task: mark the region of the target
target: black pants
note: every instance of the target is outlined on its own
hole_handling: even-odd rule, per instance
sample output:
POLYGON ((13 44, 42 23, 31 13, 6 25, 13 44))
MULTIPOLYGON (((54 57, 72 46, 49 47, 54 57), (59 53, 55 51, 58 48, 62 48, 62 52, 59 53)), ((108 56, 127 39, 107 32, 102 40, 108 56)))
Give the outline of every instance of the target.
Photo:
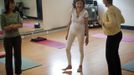
POLYGON ((22 63, 21 54, 21 43, 22 39, 21 41, 21 36, 16 36, 18 37, 8 38, 4 38, 4 46, 6 54, 6 62, 5 60, 6 64, 5 63, 6 71, 6 75, 13 75, 13 61, 12 58, 13 60, 12 56, 13 58, 13 54, 14 52, 14 57, 15 71, 16 74, 21 74, 21 67, 22 63))
POLYGON ((120 32, 112 36, 107 36, 106 45, 106 58, 108 66, 109 75, 122 75, 121 68, 121 64, 119 54, 118 50, 119 52, 119 45, 122 38, 122 32, 120 32))

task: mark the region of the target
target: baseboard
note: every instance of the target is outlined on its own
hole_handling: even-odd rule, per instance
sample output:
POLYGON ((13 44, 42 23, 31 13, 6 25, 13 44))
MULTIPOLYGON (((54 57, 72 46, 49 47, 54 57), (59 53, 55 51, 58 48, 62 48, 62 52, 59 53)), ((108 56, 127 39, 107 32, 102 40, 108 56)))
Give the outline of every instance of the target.
POLYGON ((35 34, 42 33, 46 34, 56 32, 65 30, 67 27, 65 26, 61 26, 63 27, 58 27, 46 30, 42 29, 40 29, 33 31, 22 33, 20 34, 23 36, 25 36, 35 34))
POLYGON ((67 26, 60 26, 62 27, 58 27, 47 30, 48 31, 52 31, 60 29, 67 28, 67 26))
POLYGON ((122 29, 134 30, 134 26, 122 25, 121 26, 122 29))
POLYGON ((27 16, 28 19, 39 19, 37 17, 27 16))

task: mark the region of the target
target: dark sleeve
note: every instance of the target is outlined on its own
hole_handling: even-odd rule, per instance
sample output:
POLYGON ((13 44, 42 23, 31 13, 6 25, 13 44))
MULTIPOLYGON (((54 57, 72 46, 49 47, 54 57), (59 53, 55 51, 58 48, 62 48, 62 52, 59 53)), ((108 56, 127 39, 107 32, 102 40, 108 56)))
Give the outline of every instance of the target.
POLYGON ((1 21, 1 29, 3 30, 4 27, 6 23, 5 15, 3 13, 0 18, 2 19, 0 19, 1 21))

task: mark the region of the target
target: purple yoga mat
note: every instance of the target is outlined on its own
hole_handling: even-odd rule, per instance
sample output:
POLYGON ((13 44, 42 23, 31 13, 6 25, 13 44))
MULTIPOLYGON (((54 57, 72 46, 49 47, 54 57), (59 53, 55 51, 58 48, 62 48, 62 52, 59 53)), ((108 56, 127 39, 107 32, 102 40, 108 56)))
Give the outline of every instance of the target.
POLYGON ((34 23, 23 23, 23 27, 32 28, 34 28, 34 23))
POLYGON ((3 37, 3 31, 0 31, 0 37, 3 37))
MULTIPOLYGON (((122 41, 127 42, 134 42, 134 38, 130 37, 123 36, 122 41)), ((97 34, 92 35, 93 37, 98 38, 103 38, 101 39, 106 38, 106 35, 99 33, 97 34)))
POLYGON ((5 56, 5 52, 0 52, 0 58, 4 57, 5 56))
POLYGON ((51 40, 46 40, 37 42, 35 42, 43 45, 51 46, 49 47, 54 47, 60 49, 65 48, 65 44, 64 43, 51 40))
POLYGON ((99 34, 101 33, 92 35, 93 37, 100 38, 105 38, 107 37, 103 34, 99 34))
POLYGON ((134 42, 134 38, 132 38, 124 36, 122 40, 122 41, 127 42, 134 42))

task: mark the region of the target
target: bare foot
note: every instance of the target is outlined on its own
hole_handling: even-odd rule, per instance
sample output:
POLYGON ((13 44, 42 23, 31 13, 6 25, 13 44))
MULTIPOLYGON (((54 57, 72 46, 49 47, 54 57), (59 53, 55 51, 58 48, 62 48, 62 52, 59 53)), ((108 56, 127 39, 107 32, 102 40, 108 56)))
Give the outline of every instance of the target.
POLYGON ((61 70, 65 70, 72 69, 72 67, 73 66, 69 65, 64 69, 61 70))
POLYGON ((77 72, 82 72, 82 66, 81 64, 77 70, 77 72))

